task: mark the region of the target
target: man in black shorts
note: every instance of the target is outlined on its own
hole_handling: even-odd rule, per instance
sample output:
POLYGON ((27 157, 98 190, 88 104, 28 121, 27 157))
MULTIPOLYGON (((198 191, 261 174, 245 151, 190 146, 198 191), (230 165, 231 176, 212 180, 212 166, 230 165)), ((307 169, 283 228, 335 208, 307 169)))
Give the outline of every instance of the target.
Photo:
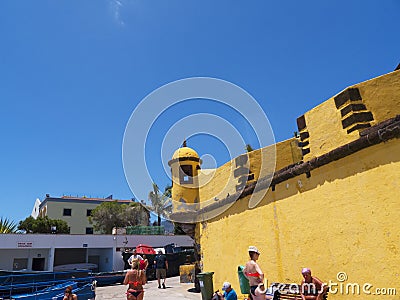
POLYGON ((154 259, 154 263, 156 267, 156 275, 158 282, 158 288, 161 288, 160 281, 161 278, 163 278, 163 281, 162 286, 165 290, 166 286, 165 287, 166 276, 166 272, 168 268, 168 263, 166 257, 162 252, 160 249, 158 252, 158 256, 157 254, 154 259))

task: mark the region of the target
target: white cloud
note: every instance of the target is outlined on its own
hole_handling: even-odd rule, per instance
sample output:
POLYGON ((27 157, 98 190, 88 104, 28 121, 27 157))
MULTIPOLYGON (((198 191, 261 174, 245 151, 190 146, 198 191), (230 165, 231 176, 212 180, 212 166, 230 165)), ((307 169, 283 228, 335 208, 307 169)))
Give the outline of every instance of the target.
POLYGON ((110 2, 113 15, 113 16, 115 20, 119 25, 124 26, 125 24, 123 20, 122 19, 121 14, 121 10, 123 6, 123 2, 120 0, 111 0, 111 2, 110 2))

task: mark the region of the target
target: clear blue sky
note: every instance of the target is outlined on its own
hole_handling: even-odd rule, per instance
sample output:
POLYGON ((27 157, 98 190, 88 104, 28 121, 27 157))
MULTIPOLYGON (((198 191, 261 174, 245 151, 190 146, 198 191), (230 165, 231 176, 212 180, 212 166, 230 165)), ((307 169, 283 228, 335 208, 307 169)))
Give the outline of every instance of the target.
MULTIPOLYGON (((400 4, 399 0, 369 1, 362 0, 342 1, 216 1, 212 0, 194 1, 105 0, 91 1, 21 1, 5 0, 0 2, 0 99, 1 103, 0 214, 17 222, 30 215, 35 199, 43 199, 46 193, 56 196, 69 195, 104 197, 113 194, 114 198, 127 199, 134 197, 125 179, 121 154, 125 126, 138 103, 152 91, 170 82, 187 77, 206 76, 227 80, 243 88, 257 100, 268 116, 277 141, 290 138, 296 129, 296 118, 348 86, 394 70, 400 61, 399 18, 400 4)), ((193 100, 180 109, 170 109, 155 127, 148 144, 159 152, 163 132, 175 117, 174 122, 193 112, 207 112, 206 107, 235 122, 235 115, 213 105, 200 107, 193 100)), ((217 143, 205 143, 192 138, 191 146, 201 154, 212 153, 219 165, 227 158, 217 143)), ((149 163, 156 181, 162 189, 167 183, 156 159, 149 163)), ((252 135, 244 133, 246 139, 252 144, 252 135)))

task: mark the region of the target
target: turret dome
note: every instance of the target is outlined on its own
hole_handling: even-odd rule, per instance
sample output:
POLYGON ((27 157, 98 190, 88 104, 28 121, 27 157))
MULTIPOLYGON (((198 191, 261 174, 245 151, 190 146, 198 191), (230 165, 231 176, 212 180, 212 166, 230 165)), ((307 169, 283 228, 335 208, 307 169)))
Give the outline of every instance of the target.
POLYGON ((199 158, 199 156, 196 151, 191 148, 187 147, 182 147, 178 149, 174 152, 174 153, 172 157, 173 161, 175 159, 192 157, 195 158, 199 158))

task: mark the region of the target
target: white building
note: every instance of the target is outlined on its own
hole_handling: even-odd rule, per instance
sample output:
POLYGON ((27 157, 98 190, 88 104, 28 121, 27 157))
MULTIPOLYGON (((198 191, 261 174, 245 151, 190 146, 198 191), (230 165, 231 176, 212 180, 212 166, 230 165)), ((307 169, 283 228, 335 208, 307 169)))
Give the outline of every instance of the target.
MULTIPOLYGON (((112 195, 106 198, 70 197, 72 196, 53 197, 47 194, 45 199, 41 201, 37 198, 31 215, 35 218, 34 213, 38 216, 43 217, 47 216, 51 219, 59 219, 65 221, 70 228, 70 234, 89 234, 100 233, 95 231, 94 230, 93 225, 89 221, 89 217, 91 214, 92 210, 102 203, 112 201, 121 204, 126 204, 128 205, 135 202, 132 200, 120 200, 112 199, 112 195)), ((149 212, 142 205, 142 217, 144 225, 148 223, 149 217, 149 212)))
POLYGON ((37 198, 35 202, 34 206, 32 210, 31 216, 35 219, 39 216, 40 206, 41 202, 40 199, 37 198))
POLYGON ((66 264, 91 263, 98 264, 98 272, 104 272, 122 270, 124 265, 122 260, 121 251, 124 247, 133 248, 140 244, 145 244, 154 247, 161 247, 173 243, 179 246, 188 247, 193 246, 194 241, 188 236, 146 235, 84 235, 34 234, 0 234, 0 269, 7 270, 22 270, 53 271, 53 267, 66 264))

